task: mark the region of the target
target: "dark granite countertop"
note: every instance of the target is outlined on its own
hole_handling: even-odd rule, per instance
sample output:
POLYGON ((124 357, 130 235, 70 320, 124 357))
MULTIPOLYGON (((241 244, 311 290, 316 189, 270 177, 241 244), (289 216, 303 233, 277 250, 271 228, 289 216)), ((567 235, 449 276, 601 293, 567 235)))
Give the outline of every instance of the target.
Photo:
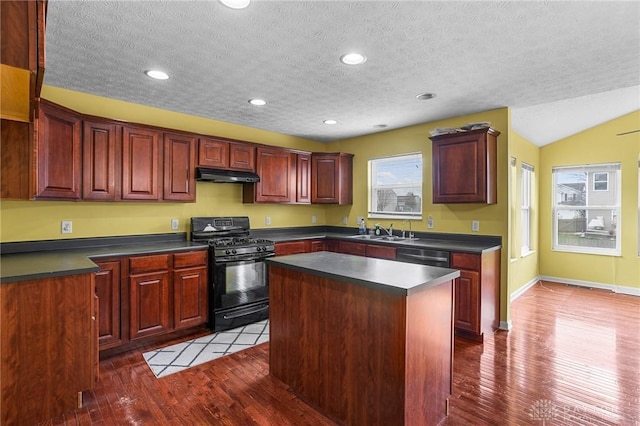
POLYGON ((351 255, 328 252, 316 252, 310 253, 273 257, 266 260, 269 264, 331 279, 346 282, 396 294, 409 295, 425 287, 434 286, 459 277, 460 271, 453 269, 436 267, 351 255))
POLYGON ((267 229, 252 230, 250 235, 262 238, 266 238, 276 242, 329 238, 347 241, 395 246, 415 247, 458 252, 479 254, 496 250, 501 248, 501 238, 494 236, 416 232, 414 239, 401 239, 399 230, 394 230, 395 239, 391 241, 378 237, 361 236, 357 234, 357 229, 351 228, 323 226, 312 227, 267 229))
POLYGON ((175 252, 199 249, 208 249, 207 245, 186 241, 185 234, 164 234, 158 235, 67 240, 3 244, 0 259, 0 283, 22 281, 96 272, 100 268, 90 259, 121 256, 130 256, 151 253, 175 252))

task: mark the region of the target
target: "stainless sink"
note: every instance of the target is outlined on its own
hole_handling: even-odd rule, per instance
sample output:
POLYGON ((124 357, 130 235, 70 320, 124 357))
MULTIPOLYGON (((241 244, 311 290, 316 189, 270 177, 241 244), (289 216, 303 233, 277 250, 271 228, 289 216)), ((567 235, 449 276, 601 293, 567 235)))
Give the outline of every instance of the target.
POLYGON ((398 241, 402 242, 413 241, 417 240, 417 238, 404 238, 400 236, 386 236, 380 235, 382 236, 372 235, 355 235, 350 237, 350 238, 359 239, 370 240, 393 241, 398 241))
POLYGON ((370 235, 366 234, 368 235, 356 235, 350 236, 350 238, 361 239, 379 239, 383 238, 382 236, 370 235))

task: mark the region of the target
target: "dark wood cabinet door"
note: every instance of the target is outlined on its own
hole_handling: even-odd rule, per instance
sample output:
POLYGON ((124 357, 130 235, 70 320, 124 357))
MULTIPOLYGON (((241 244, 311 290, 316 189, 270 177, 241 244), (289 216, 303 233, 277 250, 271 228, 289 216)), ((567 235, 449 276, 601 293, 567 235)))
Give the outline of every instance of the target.
POLYGON ((120 127, 113 123, 89 121, 84 120, 83 125, 83 186, 83 199, 94 200, 112 201, 120 198, 120 186, 121 148, 120 127))
POLYGON ((301 240, 297 241, 279 242, 275 244, 275 251, 276 255, 286 255, 302 253, 307 253, 311 251, 311 242, 308 240, 301 240))
POLYGON ((454 326, 471 332, 476 334, 480 333, 479 303, 480 291, 480 275, 478 271, 460 270, 460 277, 455 280, 455 321, 454 326))
POLYGON ((322 239, 320 240, 312 240, 310 250, 311 248, 311 252, 326 251, 328 251, 328 245, 326 240, 322 239))
POLYGON ((120 261, 96 261, 95 263, 100 267, 100 271, 95 274, 95 291, 98 298, 98 337, 100 348, 108 348, 117 346, 122 342, 121 333, 121 303, 120 272, 121 270, 120 261))
POLYGON ((256 167, 255 161, 256 155, 256 150, 255 146, 247 144, 231 143, 229 145, 229 168, 239 170, 250 171, 254 172, 256 167))
POLYGON ((311 203, 311 155, 307 154, 297 153, 296 182, 296 203, 305 204, 311 203))
POLYGON ((339 251, 340 253, 356 255, 361 256, 366 256, 367 244, 350 242, 344 241, 339 241, 339 251))
POLYGON ((42 101, 40 104, 37 119, 37 175, 36 198, 45 199, 81 199, 81 121, 79 115, 61 107, 54 106, 42 101))
POLYGON ((366 247, 366 256, 370 257, 395 260, 396 258, 396 251, 397 251, 396 247, 392 247, 380 245, 376 245, 368 244, 366 247))
POLYGON ((169 331, 171 326, 171 319, 169 301, 169 271, 160 271, 158 272, 130 276, 129 281, 130 313, 130 339, 132 340, 143 337, 163 333, 169 331))
POLYGON ((160 186, 162 171, 162 151, 160 147, 161 133, 150 129, 128 127, 123 127, 122 148, 122 200, 157 200, 161 198, 160 192, 162 188, 160 186))
POLYGON ((229 142, 205 138, 200 138, 198 144, 198 166, 216 168, 221 168, 225 169, 229 167, 229 142))
POLYGON ((353 155, 344 153, 328 153, 324 154, 312 154, 311 202, 314 204, 351 204, 353 196, 353 155))
POLYGON ((287 150, 275 148, 257 147, 256 170, 261 179, 257 184, 244 184, 243 202, 289 203, 295 200, 295 154, 287 150))
POLYGON ((175 329, 180 329, 195 326, 206 323, 208 318, 207 307, 207 267, 196 267, 198 268, 182 269, 174 271, 173 280, 173 284, 174 292, 173 296, 174 302, 174 325, 175 329))
POLYGON ((468 132, 442 135, 432 137, 433 185, 433 203, 482 203, 493 204, 497 202, 496 192, 497 188, 497 137, 500 133, 492 129, 481 129, 468 132))
POLYGON ((164 133, 164 175, 163 173, 164 184, 163 199, 170 201, 195 201, 195 162, 196 138, 183 135, 164 133))

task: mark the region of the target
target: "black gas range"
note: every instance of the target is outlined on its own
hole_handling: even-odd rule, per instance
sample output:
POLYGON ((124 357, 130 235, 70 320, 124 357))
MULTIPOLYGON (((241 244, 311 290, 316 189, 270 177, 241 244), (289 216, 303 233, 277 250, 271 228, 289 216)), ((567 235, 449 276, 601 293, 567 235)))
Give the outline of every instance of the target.
POLYGON ((191 241, 206 242, 209 246, 209 325, 215 331, 227 330, 268 318, 268 274, 265 259, 275 255, 274 241, 250 237, 250 223, 248 217, 192 217, 191 222, 191 241))

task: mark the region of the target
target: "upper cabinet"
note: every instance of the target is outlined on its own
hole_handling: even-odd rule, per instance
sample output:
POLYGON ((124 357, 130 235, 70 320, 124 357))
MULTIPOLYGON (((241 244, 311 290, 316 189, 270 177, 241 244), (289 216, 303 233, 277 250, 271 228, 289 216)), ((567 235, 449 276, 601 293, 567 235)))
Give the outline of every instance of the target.
POLYGON ((82 143, 83 159, 82 163, 83 173, 83 199, 90 200, 113 201, 120 198, 121 188, 120 181, 121 159, 121 127, 111 122, 84 120, 83 125, 83 138, 82 143))
POLYGON ((159 184, 161 177, 162 151, 160 145, 162 138, 162 132, 143 128, 124 127, 122 145, 122 200, 159 200, 161 196, 159 184))
POLYGON ((200 138, 198 142, 198 158, 197 165, 203 167, 238 170, 249 171, 255 171, 255 167, 256 149, 254 145, 246 143, 237 143, 222 139, 206 138, 200 138))
POLYGON ((353 192, 353 155, 345 153, 314 153, 312 156, 311 203, 334 204, 352 204, 353 192))
POLYGON ((33 114, 35 99, 39 97, 44 76, 45 58, 45 24, 47 3, 43 0, 20 1, 4 0, 0 2, 0 36, 1 44, 0 57, 2 65, 2 93, 1 118, 24 122, 32 122, 34 118, 33 114))
POLYGON ((296 153, 296 203, 305 204, 311 203, 311 176, 312 172, 311 159, 311 154, 305 153, 296 153))
POLYGON ((497 138, 500 132, 490 128, 485 128, 463 132, 439 135, 431 137, 432 142, 433 176, 433 203, 480 203, 493 204, 497 203, 497 138))
POLYGON ((78 113, 41 101, 35 123, 37 161, 36 172, 35 198, 44 199, 81 199, 81 119, 78 113))
POLYGON ((186 135, 164 133, 164 184, 163 199, 173 201, 195 201, 195 172, 194 168, 196 153, 196 138, 186 135))
POLYGON ((290 203, 295 201, 296 191, 296 155, 294 152, 284 149, 272 147, 258 147, 256 151, 256 172, 260 177, 260 182, 248 184, 243 184, 243 202, 248 203, 260 202, 273 203, 290 203))

